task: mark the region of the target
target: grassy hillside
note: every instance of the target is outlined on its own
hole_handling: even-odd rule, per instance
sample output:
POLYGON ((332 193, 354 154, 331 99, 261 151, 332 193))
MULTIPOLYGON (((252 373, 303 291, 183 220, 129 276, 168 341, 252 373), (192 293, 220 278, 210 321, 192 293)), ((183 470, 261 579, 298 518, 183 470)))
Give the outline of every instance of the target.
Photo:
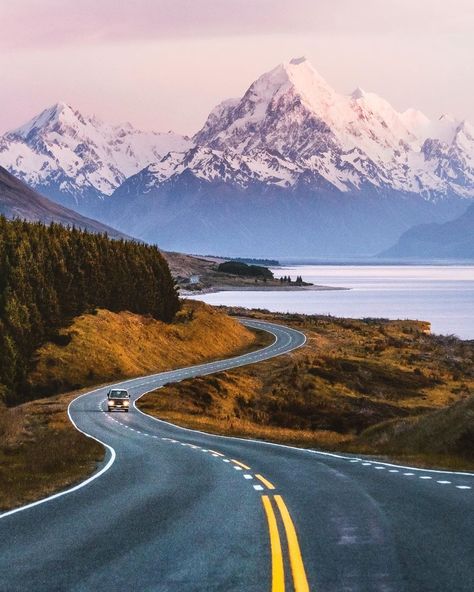
POLYGON ((48 342, 37 350, 35 367, 28 379, 35 391, 43 394, 74 389, 89 385, 171 369, 177 365, 183 366, 198 363, 250 347, 256 336, 233 319, 211 307, 196 301, 185 301, 181 311, 177 314, 173 323, 164 323, 152 318, 125 312, 115 313, 105 310, 98 310, 96 314, 88 314, 77 317, 70 326, 61 330, 55 342, 48 342))
POLYGON ((93 472, 98 462, 104 458, 104 448, 93 440, 88 438, 73 428, 66 414, 67 405, 74 395, 49 398, 30 402, 8 409, 0 403, 0 510, 5 510, 46 496, 75 482, 93 472))
POLYGON ((35 350, 42 344, 56 337, 59 329, 68 325, 75 316, 102 308, 117 312, 126 310, 139 314, 148 314, 164 322, 171 322, 180 307, 177 291, 167 263, 156 247, 132 242, 112 240, 105 235, 94 234, 73 228, 68 229, 56 224, 48 226, 38 223, 33 224, 19 220, 8 221, 0 215, 0 398, 12 406, 36 395, 28 389, 27 376, 31 367, 35 350))
MULTIPOLYGON (((246 329, 233 319, 206 305, 196 302, 185 302, 173 323, 167 324, 153 319, 125 312, 117 313, 101 310, 95 315, 83 315, 61 331, 56 343, 47 343, 38 350, 36 357, 37 365, 28 378, 35 388, 49 395, 54 391, 71 389, 174 368, 237 354, 251 349, 261 343, 261 338, 246 329)), ((8 408, 0 402, 0 509, 6 509, 38 498, 82 479, 94 469, 98 460, 103 459, 103 450, 101 446, 76 431, 69 422, 66 411, 67 405, 79 392, 50 397, 8 408)))
POLYGON ((405 419, 386 422, 368 429, 351 443, 351 448, 361 453, 371 452, 375 450, 380 454, 404 459, 408 462, 428 464, 458 468, 474 467, 474 395, 443 408, 417 417, 409 417, 405 419))
POLYGON ((74 226, 92 232, 105 233, 114 238, 131 238, 116 230, 97 221, 83 216, 72 210, 58 204, 38 193, 0 166, 0 213, 11 220, 17 218, 34 222, 38 221, 47 224, 53 222, 67 226, 74 226))
POLYGON ((310 446, 342 450, 356 450, 374 454, 390 454, 401 458, 409 453, 420 461, 433 462, 451 466, 469 463, 469 454, 463 452, 469 433, 461 427, 461 411, 474 390, 474 343, 427 334, 428 324, 415 321, 355 320, 317 316, 291 315, 271 315, 260 312, 259 316, 286 323, 305 332, 308 337, 307 346, 285 357, 228 372, 169 385, 160 391, 160 396, 146 395, 139 403, 143 410, 178 423, 222 433, 230 433, 310 446), (396 426, 407 426, 404 446, 401 438, 397 443, 398 431, 385 446, 385 430, 394 430, 396 426), (430 415, 434 410, 439 410, 439 415, 430 415))

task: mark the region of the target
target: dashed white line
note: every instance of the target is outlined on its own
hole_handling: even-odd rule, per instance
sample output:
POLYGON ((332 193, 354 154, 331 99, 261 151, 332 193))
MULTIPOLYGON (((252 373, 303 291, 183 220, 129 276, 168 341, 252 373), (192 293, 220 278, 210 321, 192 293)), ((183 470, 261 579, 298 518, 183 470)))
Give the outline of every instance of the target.
POLYGON ((258 491, 262 491, 264 489, 263 486, 259 485, 253 485, 253 488, 258 491))
POLYGON ((437 483, 442 484, 451 484, 451 481, 443 480, 438 480, 437 483))
POLYGON ((248 480, 253 479, 253 476, 249 474, 244 474, 243 477, 248 480))
POLYGON ((471 486, 459 485, 458 485, 455 487, 461 490, 470 490, 471 488, 471 486))

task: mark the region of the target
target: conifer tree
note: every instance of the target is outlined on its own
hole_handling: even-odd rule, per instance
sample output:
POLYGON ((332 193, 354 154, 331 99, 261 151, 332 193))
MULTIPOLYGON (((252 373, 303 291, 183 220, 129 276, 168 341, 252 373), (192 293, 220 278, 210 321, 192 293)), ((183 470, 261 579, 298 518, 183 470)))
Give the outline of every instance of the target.
POLYGON ((0 215, 0 394, 11 404, 20 402, 28 396, 26 378, 31 367, 34 352, 43 342, 53 337, 61 327, 66 326, 75 316, 102 307, 116 312, 124 310, 141 314, 147 314, 166 322, 171 321, 179 308, 179 301, 176 286, 165 260, 157 248, 130 241, 112 240, 105 235, 92 234, 76 228, 65 228, 57 224, 48 226, 16 220, 10 222, 0 215))

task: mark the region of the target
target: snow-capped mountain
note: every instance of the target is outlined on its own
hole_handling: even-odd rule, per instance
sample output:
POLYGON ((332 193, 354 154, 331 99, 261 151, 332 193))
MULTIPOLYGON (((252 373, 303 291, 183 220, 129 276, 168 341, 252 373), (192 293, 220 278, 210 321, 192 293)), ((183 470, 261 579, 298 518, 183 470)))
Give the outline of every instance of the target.
POLYGON ((0 138, 0 164, 51 198, 76 207, 135 236, 160 244, 163 248, 196 252, 225 252, 230 255, 293 256, 325 256, 376 253, 393 244, 404 231, 415 224, 445 221, 463 213, 474 197, 474 132, 471 124, 445 115, 433 121, 413 108, 400 113, 383 98, 359 88, 349 95, 336 92, 303 57, 280 65, 259 77, 241 98, 225 100, 211 111, 202 129, 191 139, 173 134, 144 133, 129 126, 111 126, 86 117, 64 104, 54 106, 22 127, 0 138))
POLYGON ((110 198, 107 210, 114 224, 148 240, 158 237, 167 248, 206 252, 274 256, 358 254, 375 252, 394 242, 403 231, 417 223, 445 220, 461 213, 474 197, 474 136, 471 124, 446 116, 434 121, 413 108, 401 113, 380 97, 359 88, 349 95, 339 94, 320 76, 306 59, 298 58, 275 68, 259 77, 241 98, 226 100, 213 109, 203 127, 193 138, 195 145, 186 152, 171 152, 124 182, 110 198))
POLYGON ((255 81, 241 99, 234 99, 220 104, 211 113, 203 128, 194 138, 197 144, 203 144, 219 151, 233 150, 242 155, 251 156, 254 151, 270 151, 297 166, 302 171, 316 172, 342 192, 356 190, 370 184, 377 188, 436 195, 452 193, 474 197, 474 133, 470 124, 443 117, 432 123, 423 113, 411 109, 401 114, 381 97, 358 88, 350 95, 339 94, 321 77, 306 59, 300 58, 278 66, 255 81))
POLYGON ((115 126, 107 124, 94 117, 88 117, 64 103, 59 103, 45 110, 26 124, 0 137, 0 164, 27 183, 57 201, 83 209, 84 201, 90 203, 111 194, 124 180, 153 162, 158 161, 171 150, 187 150, 193 143, 185 137, 172 133, 143 132, 134 128, 129 123, 115 126))

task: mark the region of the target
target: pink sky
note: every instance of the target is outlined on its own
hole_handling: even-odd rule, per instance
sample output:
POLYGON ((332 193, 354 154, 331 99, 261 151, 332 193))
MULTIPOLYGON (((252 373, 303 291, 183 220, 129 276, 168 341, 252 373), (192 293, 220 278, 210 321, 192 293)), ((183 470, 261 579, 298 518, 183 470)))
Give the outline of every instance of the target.
POLYGON ((468 0, 247 0, 0 0, 0 70, 1 74, 0 133, 21 124, 48 105, 63 100, 82 110, 112 122, 129 121, 140 127, 166 131, 170 129, 191 134, 201 126, 210 109, 222 99, 241 95, 255 78, 278 63, 305 54, 320 72, 340 92, 351 92, 357 85, 382 95, 397 108, 418 107, 432 117, 446 111, 474 121, 474 78, 472 65, 474 53, 474 1, 468 0))

